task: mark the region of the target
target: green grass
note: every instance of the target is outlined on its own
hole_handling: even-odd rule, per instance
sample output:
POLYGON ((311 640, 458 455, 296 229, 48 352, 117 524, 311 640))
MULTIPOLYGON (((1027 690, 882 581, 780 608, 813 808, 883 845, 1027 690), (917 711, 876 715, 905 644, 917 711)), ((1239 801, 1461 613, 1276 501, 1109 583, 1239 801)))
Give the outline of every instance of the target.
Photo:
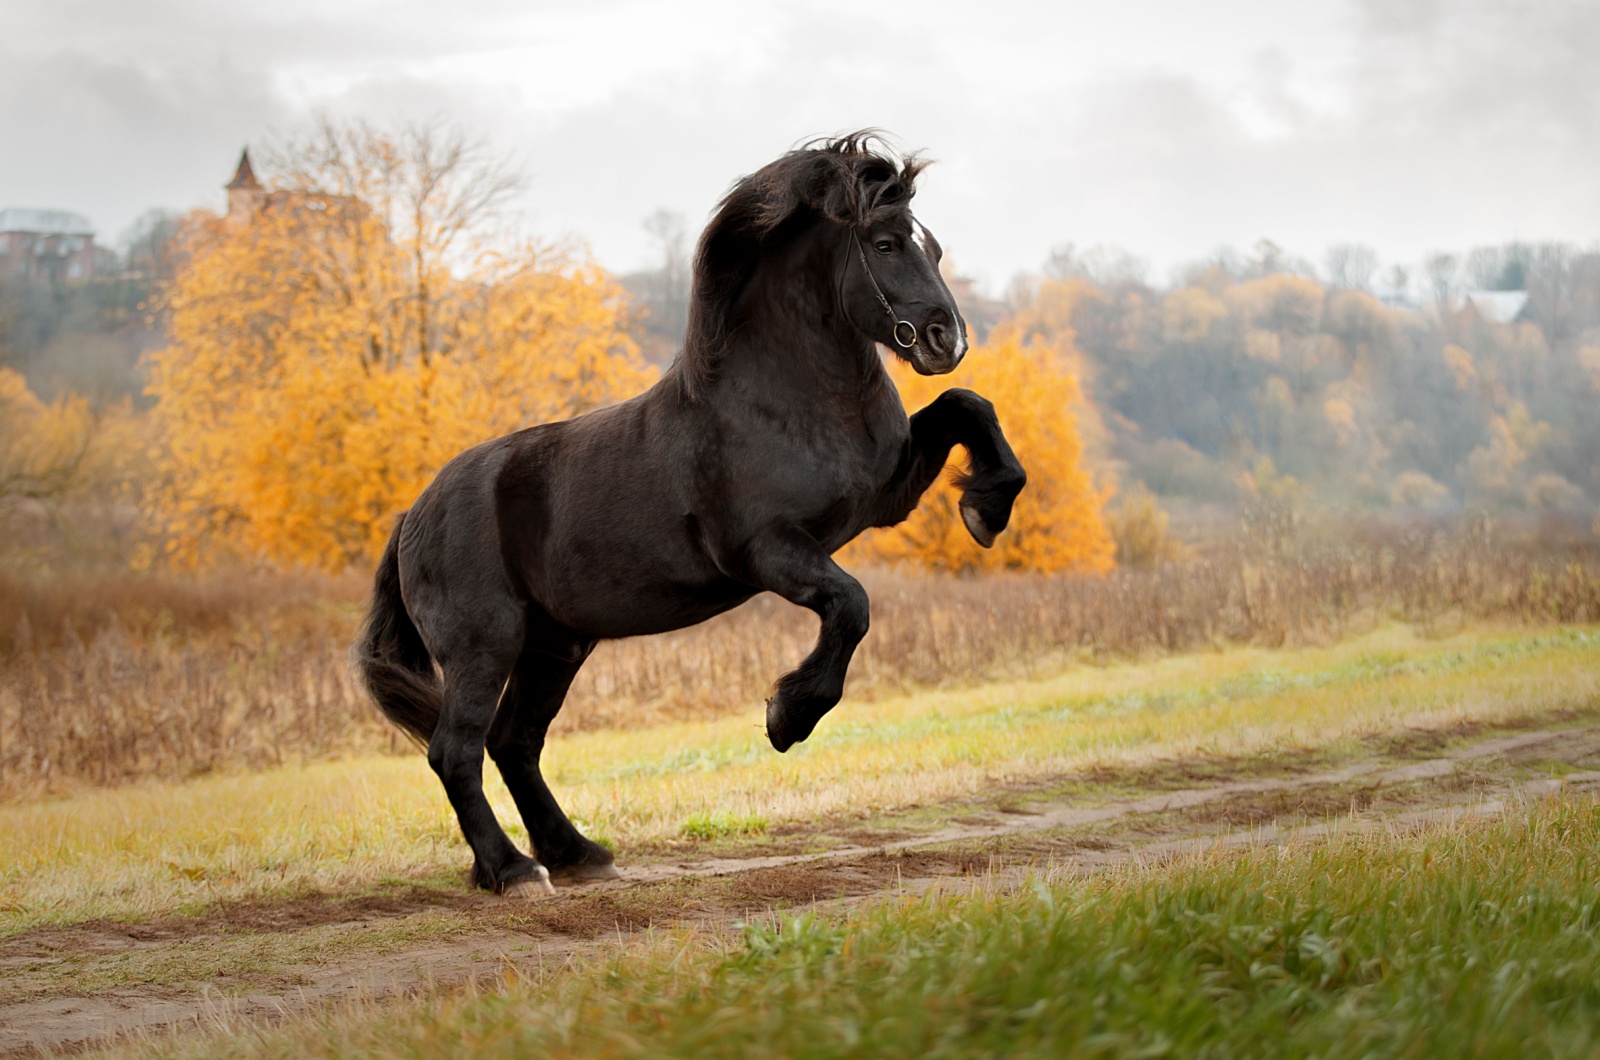
POLYGON ((1590 1056, 1600 1042, 1600 804, 1543 802, 1494 821, 1468 820, 1407 835, 1369 834, 1198 856, 1169 865, 1089 878, 1039 880, 1009 893, 977 885, 968 893, 882 900, 846 919, 810 917, 748 928, 733 939, 684 934, 653 938, 604 961, 479 993, 457 993, 422 1002, 331 1011, 282 1029, 182 1044, 188 1055, 295 1056, 852 1056, 1590 1056))
MULTIPOLYGON (((1051 677, 841 705, 807 743, 782 756, 770 751, 755 707, 747 717, 553 738, 545 751, 551 785, 581 828, 616 846, 624 871, 641 856, 676 857, 691 843, 758 844, 762 835, 734 822, 765 821, 770 835, 790 841, 797 828, 810 834, 991 796, 1008 788, 1094 774, 1116 778, 1165 762, 1350 749, 1377 735, 1590 711, 1600 702, 1600 629, 1580 628, 1514 632, 1476 629, 1438 642, 1394 626, 1339 645, 1283 651, 1241 648, 1104 667, 1077 667, 1051 677)), ((422 756, 373 756, 171 783, 154 782, 0 807, 0 936, 103 917, 128 920, 191 914, 225 902, 268 901, 310 893, 357 894, 385 890, 383 882, 457 889, 469 858, 448 804, 422 756)), ((490 769, 485 787, 513 839, 525 839, 510 798, 490 769)))
POLYGON ((687 838, 710 840, 732 836, 757 835, 767 833, 768 823, 765 817, 759 815, 737 814, 721 811, 694 814, 686 820, 681 829, 681 835, 687 838))

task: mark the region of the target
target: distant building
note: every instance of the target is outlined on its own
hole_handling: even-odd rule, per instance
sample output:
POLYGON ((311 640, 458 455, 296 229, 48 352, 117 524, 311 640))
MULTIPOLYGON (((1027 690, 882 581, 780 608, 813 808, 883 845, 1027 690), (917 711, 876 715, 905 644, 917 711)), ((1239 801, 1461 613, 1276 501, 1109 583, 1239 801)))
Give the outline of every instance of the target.
POLYGON ((1522 290, 1470 290, 1465 293, 1463 308, 1471 307, 1484 322, 1494 324, 1509 324, 1517 321, 1528 307, 1529 292, 1522 290))
POLYGON ((96 252, 93 229, 83 216, 68 211, 18 208, 0 209, 0 279, 34 277, 68 281, 87 279, 95 273, 96 252))
POLYGON ((268 191, 256 178, 247 148, 242 152, 233 177, 225 187, 227 194, 227 222, 233 226, 247 225, 265 212, 289 210, 302 220, 320 223, 332 218, 359 219, 367 215, 366 208, 355 197, 313 192, 289 191, 268 191))
POLYGON ((256 178, 246 148, 242 152, 233 179, 226 185, 227 197, 227 215, 229 222, 236 225, 245 223, 254 218, 260 209, 267 194, 256 178))

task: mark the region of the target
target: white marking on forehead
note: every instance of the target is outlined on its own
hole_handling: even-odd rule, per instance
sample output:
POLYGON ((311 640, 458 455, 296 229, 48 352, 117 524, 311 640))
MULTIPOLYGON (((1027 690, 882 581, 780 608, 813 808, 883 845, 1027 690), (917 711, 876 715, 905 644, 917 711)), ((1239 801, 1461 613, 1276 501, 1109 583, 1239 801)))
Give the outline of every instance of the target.
POLYGON ((917 246, 926 254, 929 254, 928 241, 928 235, 925 228, 915 218, 911 218, 912 237, 917 246))

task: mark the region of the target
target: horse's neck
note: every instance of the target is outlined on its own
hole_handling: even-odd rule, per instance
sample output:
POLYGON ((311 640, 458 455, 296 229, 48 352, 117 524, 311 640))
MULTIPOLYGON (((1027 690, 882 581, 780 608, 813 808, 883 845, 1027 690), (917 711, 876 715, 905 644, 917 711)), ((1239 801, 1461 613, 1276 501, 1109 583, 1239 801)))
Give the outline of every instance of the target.
POLYGON ((740 323, 723 357, 722 370, 763 382, 775 395, 782 393, 809 406, 824 397, 858 408, 863 401, 870 401, 888 381, 876 349, 845 317, 832 285, 833 277, 826 246, 792 247, 783 260, 769 262, 753 276, 748 287, 740 323))
POLYGON ((716 375, 745 400, 753 396, 763 402, 819 410, 834 408, 849 417, 877 399, 885 385, 891 385, 875 350, 856 334, 829 325, 838 322, 801 311, 763 312, 738 332, 724 354, 716 375))

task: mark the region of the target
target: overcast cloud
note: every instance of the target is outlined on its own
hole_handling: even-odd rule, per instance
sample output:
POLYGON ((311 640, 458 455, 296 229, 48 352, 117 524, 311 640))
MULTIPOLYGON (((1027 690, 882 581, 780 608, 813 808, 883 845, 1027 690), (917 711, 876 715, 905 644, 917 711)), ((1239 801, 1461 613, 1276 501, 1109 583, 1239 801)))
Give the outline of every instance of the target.
POLYGON ((806 137, 874 124, 936 157, 917 210, 964 268, 1000 286, 1013 271, 1037 268, 1055 243, 1117 243, 1163 267, 1266 237, 1315 260, 1330 242, 1366 241, 1391 261, 1414 261, 1430 250, 1516 238, 1600 241, 1600 5, 1591 0, 1212 4, 861 3, 829 0, 762 5, 705 0, 658 3, 381 3, 346 0, 239 5, 183 0, 0 0, 0 204, 79 209, 112 241, 145 207, 219 206, 238 149, 325 111, 389 122, 445 115, 511 149, 532 175, 525 210, 536 232, 582 236, 609 267, 634 269, 651 255, 640 221, 659 206, 683 212, 696 225, 732 180, 806 137))

